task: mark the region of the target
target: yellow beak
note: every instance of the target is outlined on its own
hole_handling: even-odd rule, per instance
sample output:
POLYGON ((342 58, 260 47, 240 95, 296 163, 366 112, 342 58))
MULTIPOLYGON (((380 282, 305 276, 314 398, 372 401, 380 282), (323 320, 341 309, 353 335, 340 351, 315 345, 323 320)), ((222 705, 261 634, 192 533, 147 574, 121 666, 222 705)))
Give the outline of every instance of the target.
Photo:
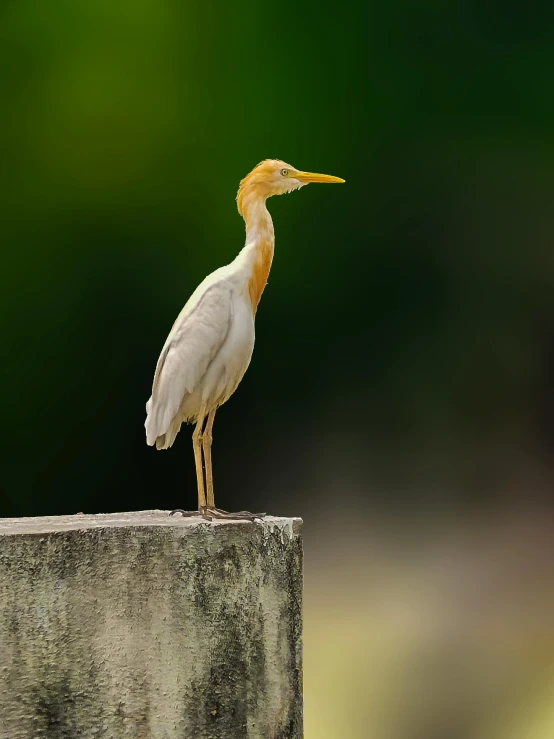
POLYGON ((329 175, 315 173, 305 172, 294 172, 291 176, 303 183, 343 183, 346 181, 341 178, 329 175))

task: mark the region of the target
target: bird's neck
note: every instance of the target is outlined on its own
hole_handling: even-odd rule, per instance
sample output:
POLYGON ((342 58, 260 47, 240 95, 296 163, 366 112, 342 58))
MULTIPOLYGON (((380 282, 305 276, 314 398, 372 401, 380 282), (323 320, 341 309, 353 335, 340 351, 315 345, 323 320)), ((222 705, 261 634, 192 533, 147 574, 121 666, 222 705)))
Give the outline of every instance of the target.
POLYGON ((246 225, 246 244, 240 255, 246 262, 247 270, 247 286, 248 294, 254 313, 266 285, 274 254, 274 231, 272 219, 267 209, 265 199, 252 193, 252 196, 244 199, 242 212, 246 225))

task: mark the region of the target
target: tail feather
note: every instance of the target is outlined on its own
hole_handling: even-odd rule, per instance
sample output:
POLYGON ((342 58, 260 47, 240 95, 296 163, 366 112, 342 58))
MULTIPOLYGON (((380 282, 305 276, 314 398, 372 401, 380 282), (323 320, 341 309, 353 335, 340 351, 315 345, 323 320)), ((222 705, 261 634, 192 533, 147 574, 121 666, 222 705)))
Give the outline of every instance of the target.
POLYGON ((167 429, 161 429, 156 417, 157 413, 153 412, 153 405, 151 397, 146 404, 147 416, 145 423, 147 442, 149 446, 156 446, 157 449, 167 449, 171 447, 180 429, 182 423, 178 415, 172 420, 167 429))
POLYGON ((174 419, 170 425, 169 429, 165 433, 158 436, 155 441, 157 449, 166 449, 170 448, 173 444, 183 422, 174 419))
POLYGON ((152 412, 152 398, 151 396, 146 405, 146 409, 147 415, 145 423, 147 442, 148 446, 153 446, 156 440, 159 435, 156 425, 154 415, 152 412))

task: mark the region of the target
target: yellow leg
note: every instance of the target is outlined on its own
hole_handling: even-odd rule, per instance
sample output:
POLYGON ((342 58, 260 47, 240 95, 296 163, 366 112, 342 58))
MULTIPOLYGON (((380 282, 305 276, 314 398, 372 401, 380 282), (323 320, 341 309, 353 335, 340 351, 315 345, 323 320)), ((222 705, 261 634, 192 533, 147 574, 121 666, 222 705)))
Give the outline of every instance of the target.
POLYGON ((214 408, 208 415, 207 422, 202 437, 202 445, 204 458, 206 482, 206 492, 207 506, 215 509, 214 494, 211 451, 212 439, 212 429, 216 411, 214 408))
POLYGON ((198 503, 198 509, 201 510, 206 506, 206 496, 205 492, 203 468, 202 453, 202 428, 205 417, 205 410, 203 407, 198 416, 197 423, 192 436, 197 479, 198 503))
POLYGON ((229 513, 216 508, 214 500, 211 451, 212 437, 212 429, 216 410, 209 411, 204 431, 203 426, 206 416, 204 406, 199 413, 196 427, 193 433, 193 445, 196 467, 198 494, 198 512, 188 512, 178 509, 172 511, 170 515, 180 513, 184 516, 191 516, 200 514, 208 520, 217 519, 240 520, 253 521, 258 518, 264 518, 265 513, 255 514, 245 511, 241 511, 237 513, 229 513), (204 482, 203 457, 205 462, 206 486, 204 482))

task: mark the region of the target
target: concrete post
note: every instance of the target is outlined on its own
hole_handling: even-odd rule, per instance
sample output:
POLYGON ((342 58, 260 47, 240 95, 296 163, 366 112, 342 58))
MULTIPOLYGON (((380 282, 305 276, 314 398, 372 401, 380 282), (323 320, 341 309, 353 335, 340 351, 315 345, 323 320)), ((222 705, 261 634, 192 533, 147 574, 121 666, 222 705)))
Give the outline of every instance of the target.
POLYGON ((268 518, 262 522, 206 522, 199 518, 169 517, 165 510, 132 513, 0 520, 0 738, 5 739, 296 739, 302 738, 302 663, 301 630, 302 551, 300 519, 268 518))

